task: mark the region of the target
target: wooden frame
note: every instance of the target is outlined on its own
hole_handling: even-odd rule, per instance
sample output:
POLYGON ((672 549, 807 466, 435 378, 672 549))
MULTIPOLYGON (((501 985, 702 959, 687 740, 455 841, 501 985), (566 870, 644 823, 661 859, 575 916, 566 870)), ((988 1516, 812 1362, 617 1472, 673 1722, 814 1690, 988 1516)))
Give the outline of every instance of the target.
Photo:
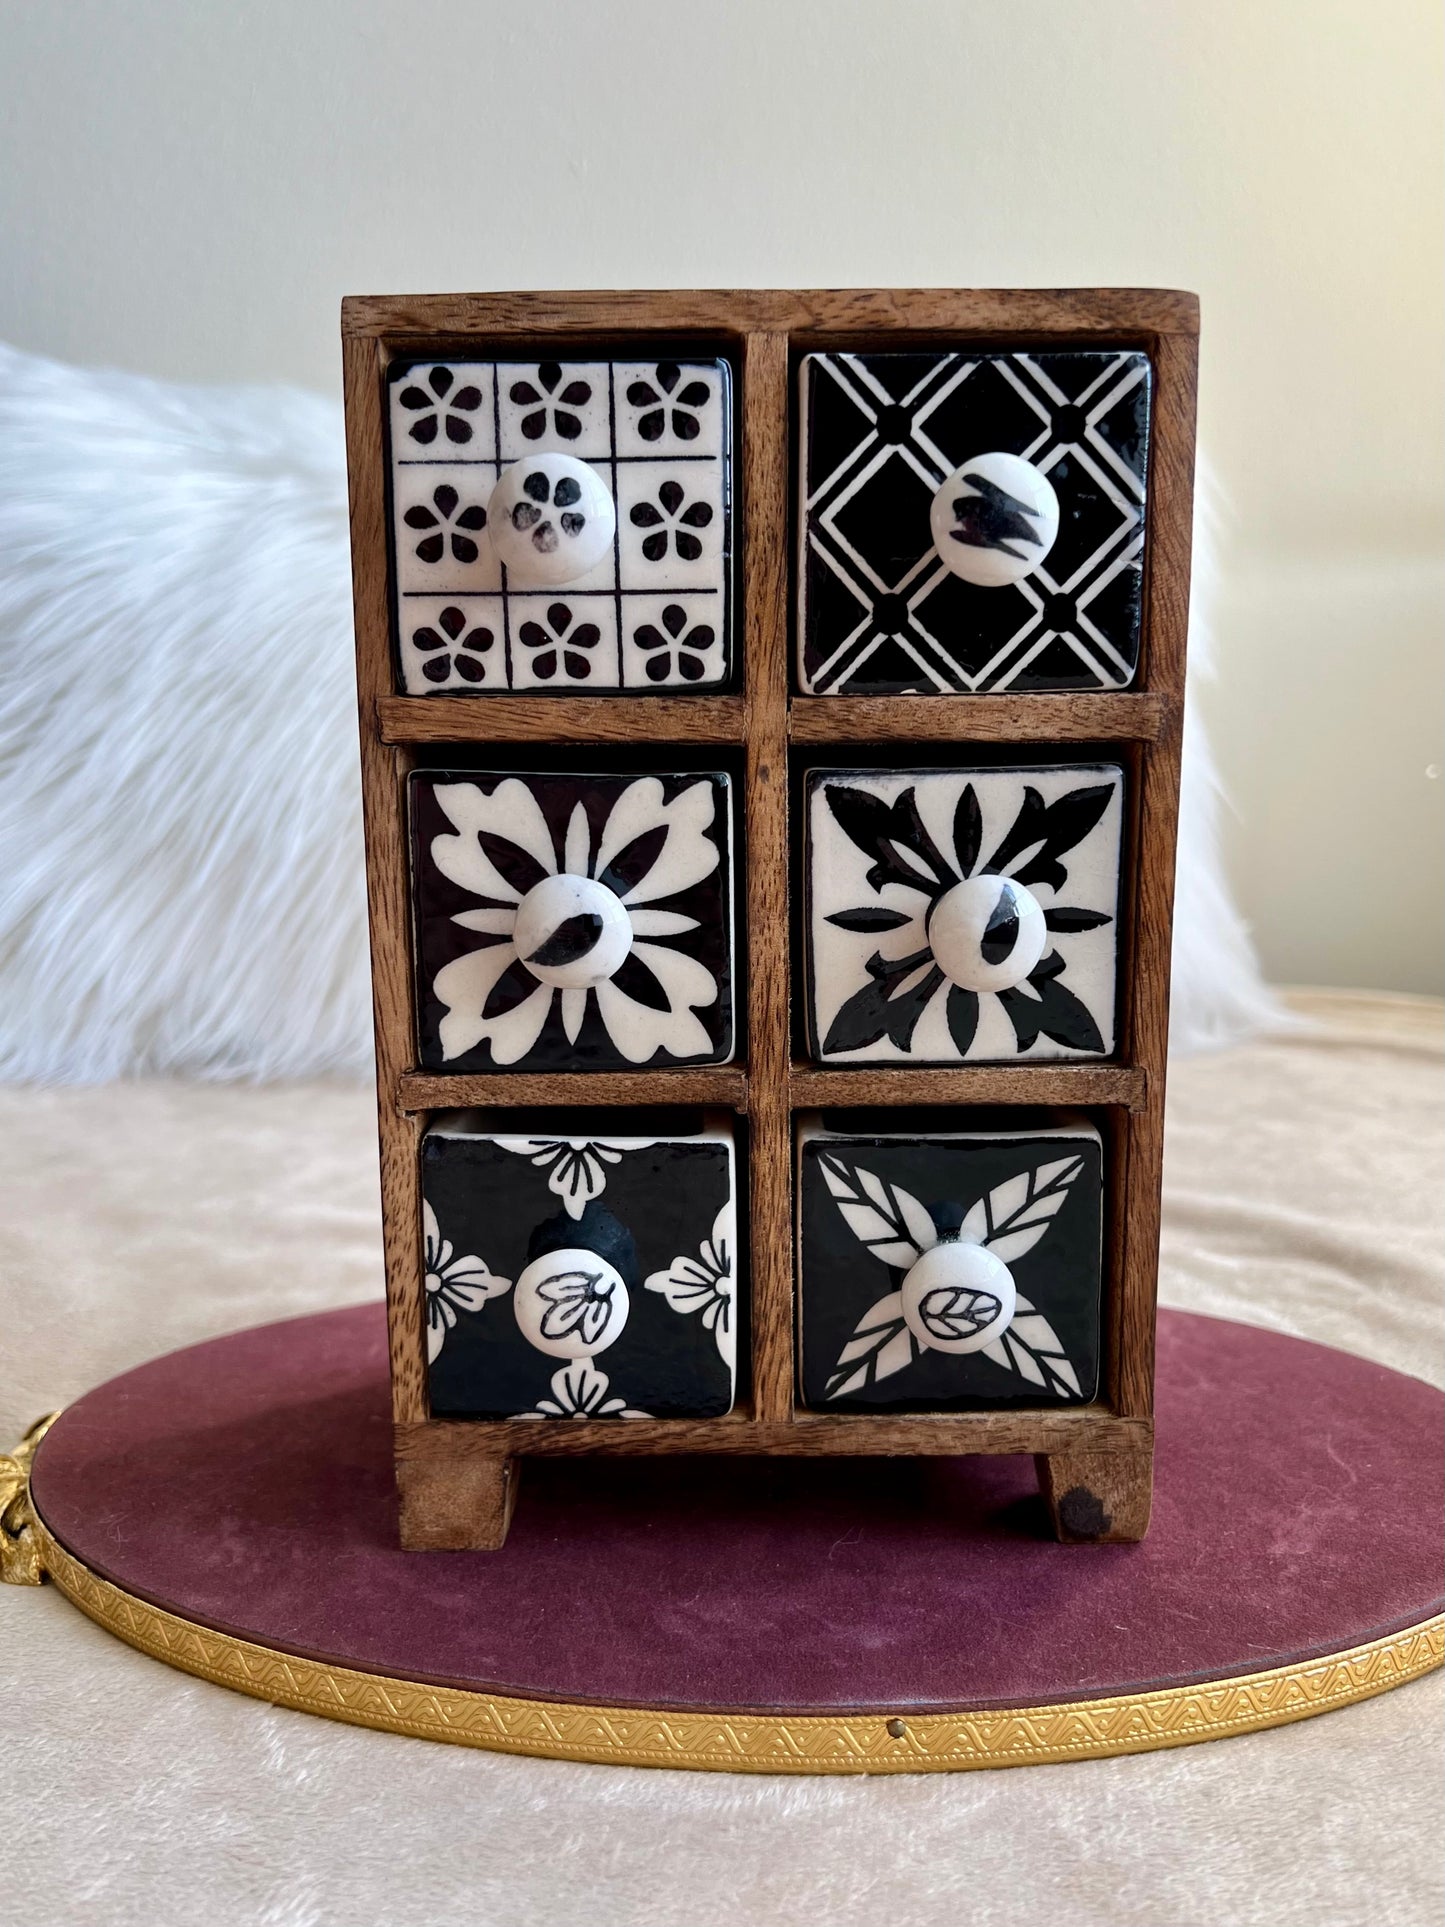
POLYGON ((342 308, 362 773, 369 891, 390 1361, 403 1544, 418 1548, 497 1547, 506 1535, 522 1455, 681 1452, 909 1454, 1033 1452, 1060 1538, 1138 1539, 1147 1525, 1151 1477, 1154 1334, 1175 846, 1190 557, 1198 308, 1194 296, 1170 291, 746 291, 349 297, 342 308), (1128 693, 867 698, 790 696, 792 363, 806 350, 953 346, 973 341, 1006 348, 1101 344, 1145 350, 1155 374, 1141 665, 1128 693), (386 365, 397 354, 571 352, 692 340, 726 349, 739 372, 742 694, 718 696, 410 698, 396 693, 391 635, 384 421, 386 365), (564 726, 569 742, 741 745, 748 849, 742 899, 749 955, 746 1065, 691 1070, 444 1076, 416 1069, 403 785, 422 745, 547 742, 564 726), (837 1070, 793 1062, 790 1013, 789 746, 1071 743, 1109 746, 1132 771, 1126 823, 1119 1048, 1111 1062, 837 1070), (434 1422, 426 1404, 419 1144, 429 1109, 480 1103, 713 1104, 748 1118, 752 1343, 750 1391, 726 1419, 692 1421, 434 1422), (1084 1407, 896 1417, 813 1413, 795 1392, 791 1113, 802 1106, 1003 1102, 1098 1106, 1106 1127, 1105 1360, 1101 1397, 1084 1407))

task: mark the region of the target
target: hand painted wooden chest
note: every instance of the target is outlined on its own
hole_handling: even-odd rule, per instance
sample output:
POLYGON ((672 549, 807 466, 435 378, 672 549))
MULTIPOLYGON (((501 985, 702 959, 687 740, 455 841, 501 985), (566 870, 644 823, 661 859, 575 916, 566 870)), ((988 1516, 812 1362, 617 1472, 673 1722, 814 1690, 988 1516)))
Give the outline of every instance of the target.
POLYGON ((1031 1453, 1060 1538, 1128 1541, 1146 1530, 1151 1489, 1153 1342, 1172 896, 1189 561, 1197 307, 1190 295, 1145 291, 749 291, 348 299, 343 309, 362 760, 370 893, 392 1382, 403 1543, 418 1548, 501 1546, 526 1456, 671 1452, 885 1454, 1031 1453))

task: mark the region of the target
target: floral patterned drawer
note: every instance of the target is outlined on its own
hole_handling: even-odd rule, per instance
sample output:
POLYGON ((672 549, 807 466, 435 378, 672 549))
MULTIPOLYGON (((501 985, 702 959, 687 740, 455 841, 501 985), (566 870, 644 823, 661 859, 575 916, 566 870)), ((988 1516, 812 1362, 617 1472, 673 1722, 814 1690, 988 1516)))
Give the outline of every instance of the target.
POLYGON ((877 1126, 804 1114, 798 1127, 798 1259, 802 1396, 812 1408, 917 1411, 1087 1402, 1097 1391, 1100 1350, 1102 1147, 1099 1131, 1082 1116, 952 1112, 895 1114, 877 1126))
POLYGON ((725 361, 399 362, 389 372, 391 515, 398 662, 402 689, 414 694, 498 691, 716 689, 731 680, 731 381, 725 361))
POLYGON ((430 1404, 433 1415, 449 1417, 613 1418, 721 1417, 734 1403, 737 1338, 737 1204, 732 1120, 725 1114, 461 1111, 440 1116, 425 1133, 421 1154, 430 1404))
POLYGON ((423 770, 409 778, 419 1061, 434 1070, 598 1070, 729 1062, 734 1054, 733 788, 726 772, 643 774, 423 770))
POLYGON ((1151 384, 1150 362, 1140 351, 1072 351, 1026 353, 812 354, 802 360, 798 599, 798 678, 802 691, 813 694, 1122 688, 1132 682, 1138 662, 1151 384))
POLYGON ((823 1062, 936 1064, 1110 1055, 1115 1046, 1117 935, 1124 773, 1117 765, 894 771, 812 770, 805 786, 806 1002, 810 1051, 823 1062))

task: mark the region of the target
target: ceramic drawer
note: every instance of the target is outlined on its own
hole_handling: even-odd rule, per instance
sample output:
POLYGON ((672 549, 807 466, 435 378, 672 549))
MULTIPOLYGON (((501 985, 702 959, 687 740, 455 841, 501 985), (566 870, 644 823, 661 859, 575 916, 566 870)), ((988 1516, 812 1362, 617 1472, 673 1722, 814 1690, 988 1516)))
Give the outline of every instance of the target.
POLYGON ((1148 356, 1133 349, 991 352, 969 349, 953 353, 806 354, 800 367, 798 685, 805 694, 1011 690, 1107 690, 1129 686, 1138 665, 1152 380, 1148 356))
POLYGON ((956 1109, 875 1117, 803 1114, 797 1127, 798 1309, 801 1394, 812 1408, 920 1411, 1086 1402, 1097 1394, 1100 1354, 1103 1151, 1099 1130, 1082 1115, 988 1113, 956 1109))
POLYGON ((717 689, 731 680, 731 378, 726 361, 653 359, 617 361, 400 361, 388 373, 392 563, 399 686, 411 694, 717 689))
POLYGON ((1121 843, 1126 773, 1116 764, 1039 764, 885 771, 812 768, 802 782, 805 1007, 809 1054, 824 1063, 947 1064, 1109 1056, 1115 1050, 1121 843))
POLYGON ((735 1054, 734 785, 726 770, 637 772, 417 770, 408 781, 419 1060, 426 1069, 455 1071, 606 1070, 731 1062, 735 1054))
POLYGON ((699 1418, 721 1416, 734 1404, 739 1309, 737 1183, 733 1120, 723 1113, 585 1111, 453 1112, 435 1118, 421 1144, 429 1400, 435 1416, 561 1418, 699 1418))

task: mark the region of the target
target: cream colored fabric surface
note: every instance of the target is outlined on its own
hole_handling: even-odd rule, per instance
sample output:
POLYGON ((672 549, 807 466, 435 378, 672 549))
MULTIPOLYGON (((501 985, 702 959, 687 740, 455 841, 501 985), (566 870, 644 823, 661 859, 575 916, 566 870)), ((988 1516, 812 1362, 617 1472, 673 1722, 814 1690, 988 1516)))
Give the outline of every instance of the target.
MULTIPOLYGON (((1129 1759, 948 1776, 813 1780, 695 1775, 512 1759, 345 1728, 265 1706, 162 1668, 93 1627, 53 1590, 0 1589, 0 1917, 28 1924, 276 1923, 276 1927, 429 1927, 460 1918, 481 1927, 692 1927, 692 1923, 922 1927, 1049 1921, 1089 1927, 1410 1927, 1440 1919, 1439 1675, 1355 1708, 1268 1733, 1129 1759)), ((244 1090, 155 1084, 0 1094, 0 1438, 125 1366, 203 1336, 380 1292, 370 1095, 344 1086, 244 1090)), ((1299 1333, 1438 1379, 1440 1216, 1445 1189, 1440 1006, 1415 1000, 1320 993, 1296 998, 1312 1026, 1281 1040, 1174 1066, 1162 1293, 1166 1301, 1299 1333)))

